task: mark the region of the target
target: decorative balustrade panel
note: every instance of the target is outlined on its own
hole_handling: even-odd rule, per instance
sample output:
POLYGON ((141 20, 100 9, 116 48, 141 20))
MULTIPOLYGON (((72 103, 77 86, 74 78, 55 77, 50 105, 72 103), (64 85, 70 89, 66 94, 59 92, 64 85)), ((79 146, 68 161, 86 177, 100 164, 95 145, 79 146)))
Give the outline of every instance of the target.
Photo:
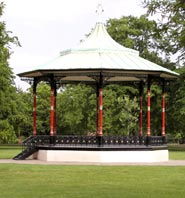
POLYGON ((151 141, 151 145, 156 146, 163 145, 164 144, 163 139, 161 136, 151 136, 151 140, 149 141, 151 141))
POLYGON ((97 138, 94 136, 56 136, 56 144, 63 145, 96 145, 97 143, 97 138))
MULTIPOLYGON (((54 140, 55 144, 53 145, 62 146, 74 146, 78 147, 83 146, 81 147, 87 146, 94 147, 98 146, 98 140, 96 136, 83 136, 67 135, 61 136, 63 135, 56 135, 58 136, 54 136, 54 140)), ((104 136, 103 139, 103 146, 137 146, 141 145, 145 146, 146 144, 146 138, 145 136, 139 137, 141 136, 104 136)), ((50 136, 48 135, 39 135, 37 136, 31 136, 24 141, 23 144, 23 148, 32 148, 38 146, 49 146, 50 144, 50 136)), ((150 146, 163 146, 164 142, 161 136, 151 136, 150 139, 150 146)))
POLYGON ((144 145, 145 143, 145 139, 144 137, 134 136, 106 136, 104 137, 103 138, 103 144, 108 145, 144 145))

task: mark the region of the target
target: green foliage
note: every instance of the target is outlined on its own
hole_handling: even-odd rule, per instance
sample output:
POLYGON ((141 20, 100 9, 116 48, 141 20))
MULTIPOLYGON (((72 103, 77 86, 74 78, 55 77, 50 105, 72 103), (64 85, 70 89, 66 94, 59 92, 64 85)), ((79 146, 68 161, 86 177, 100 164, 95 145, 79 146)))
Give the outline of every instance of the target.
POLYGON ((138 103, 136 97, 132 100, 130 100, 129 96, 124 96, 123 98, 121 97, 118 98, 118 104, 121 110, 120 114, 118 118, 120 122, 123 129, 125 129, 126 133, 122 133, 125 135, 137 135, 138 127, 138 114, 139 110, 138 103))
POLYGON ((132 135, 137 133, 138 117, 138 111, 139 113, 138 107, 138 103, 135 97, 132 98, 129 94, 136 94, 137 92, 136 90, 131 87, 122 86, 116 85, 110 85, 104 88, 104 134, 113 135, 115 134, 120 135, 132 135))
MULTIPOLYGON (((139 51, 141 57, 156 63, 162 66, 170 68, 174 68, 174 63, 172 63, 167 55, 165 57, 163 54, 163 49, 161 46, 161 42, 163 38, 161 34, 161 31, 157 24, 158 23, 153 20, 149 20, 146 15, 143 15, 139 17, 129 16, 124 16, 119 19, 109 19, 107 23, 107 29, 109 33, 115 41, 126 47, 134 49, 138 51, 139 51)), ((166 45, 168 44, 167 42, 166 45)))
POLYGON ((59 133, 78 134, 82 134, 90 132, 95 132, 95 110, 96 106, 95 97, 95 91, 92 87, 78 84, 80 85, 78 85, 72 86, 74 85, 68 85, 65 87, 63 89, 58 95, 57 102, 57 122, 59 130, 59 133))
MULTIPOLYGON (((41 83, 37 85, 37 129, 38 133, 42 135, 46 134, 49 135, 50 127, 50 86, 45 83, 41 83)), ((33 102, 31 102, 31 106, 33 106, 33 102)), ((32 100, 33 100, 33 95, 32 98, 31 96, 32 100)))
MULTIPOLYGON (((175 71, 180 72, 180 76, 176 82, 171 83, 167 87, 167 93, 168 91, 167 100, 167 110, 166 108, 167 116, 167 129, 168 133, 173 134, 177 133, 178 134, 182 134, 182 136, 185 136, 185 126, 184 122, 185 108, 185 65, 184 59, 185 55, 185 2, 180 0, 143 0, 143 5, 147 10, 147 16, 154 16, 155 21, 157 21, 159 31, 161 36, 159 48, 166 57, 171 57, 168 59, 176 59, 176 65, 181 67, 175 71)), ((173 64, 169 68, 173 69, 173 64)))
POLYGON ((32 108, 33 98, 31 93, 29 92, 24 92, 18 88, 15 100, 16 102, 16 112, 12 118, 12 120, 14 124, 14 129, 16 134, 18 138, 21 138, 21 136, 25 136, 28 137, 32 132, 32 108))
MULTIPOLYGON (((67 85, 58 95, 57 104, 57 115, 58 133, 65 134, 65 133, 72 134, 86 134, 91 133, 96 131, 96 100, 95 89, 89 86, 82 85, 67 85)), ((110 85, 105 87, 103 93, 104 97, 103 102, 104 102, 103 125, 104 134, 114 135, 115 134, 123 135, 126 134, 132 134, 137 132, 138 116, 138 104, 135 98, 132 100, 130 100, 129 96, 124 94, 136 92, 137 94, 137 91, 131 87, 126 87, 115 85, 110 85)))
MULTIPOLYGON (((10 36, 11 32, 6 30, 6 26, 4 21, 0 21, 0 122, 1 120, 0 127, 0 141, 3 143, 11 143, 15 142, 15 134, 14 130, 15 124, 15 119, 17 112, 16 100, 15 100, 17 96, 16 94, 16 90, 14 86, 14 76, 11 68, 10 68, 8 64, 8 60, 10 57, 11 52, 10 49, 10 44, 14 44, 19 45, 19 43, 17 37, 14 37, 10 36)), ((0 5, 0 17, 2 16, 3 10, 5 6, 3 2, 1 2, 0 5)))
POLYGON ((147 19, 145 15, 143 15, 138 18, 133 16, 123 16, 122 18, 118 19, 109 19, 107 23, 107 25, 108 31, 113 38, 122 45, 126 47, 131 48, 137 50, 142 54, 146 51, 150 50, 149 49, 149 44, 152 47, 156 48, 156 46, 154 42, 152 42, 153 38, 153 32, 157 30, 157 25, 155 21, 151 21, 147 19))
MULTIPOLYGON (((154 135, 161 135, 161 117, 162 107, 161 103, 162 99, 162 87, 160 86, 160 82, 156 83, 157 84, 153 83, 152 87, 151 85, 151 133, 154 135)), ((146 99, 147 101, 147 98, 146 99)))
POLYGON ((180 72, 180 77, 174 82, 169 84, 171 85, 167 87, 168 89, 168 94, 167 113, 168 117, 167 118, 167 126, 169 133, 173 133, 171 134, 177 133, 181 133, 184 138, 185 136, 185 124, 184 120, 185 112, 185 67, 183 67, 176 70, 179 74, 180 72))
POLYGON ((161 41, 161 47, 165 53, 169 55, 173 55, 176 54, 177 58, 177 63, 181 65, 181 66, 184 65, 185 58, 185 6, 185 2, 182 0, 143 0, 143 4, 146 9, 147 7, 147 12, 148 16, 153 16, 157 19, 161 35, 163 39, 161 41))
MULTIPOLYGON (((140 55, 145 58, 162 66, 164 66, 170 69, 174 69, 174 63, 170 61, 168 54, 162 46, 163 36, 164 36, 161 32, 160 26, 157 22, 153 20, 149 20, 146 15, 143 15, 139 17, 128 16, 128 17, 125 16, 119 19, 110 19, 107 23, 108 30, 111 36, 118 42, 126 47, 132 48, 139 51, 140 55)), ((151 88, 151 133, 154 135, 160 135, 161 131, 161 87, 159 83, 157 84, 153 84, 151 88)), ((146 109, 147 100, 146 89, 145 92, 145 97, 143 103, 143 120, 147 120, 147 116, 146 109)), ((171 120, 173 111, 169 110, 171 111, 167 111, 167 118, 171 120)), ((143 127, 145 133, 146 130, 146 122, 143 122, 143 127)), ((175 124, 174 118, 170 121, 175 124)), ((167 42, 165 48, 168 48, 168 44, 167 42)), ((134 128, 137 129, 137 124, 134 128)), ((167 91, 172 91, 172 89, 167 91)), ((169 98, 167 96, 167 101, 169 98)), ((167 103, 168 105, 168 100, 167 103)))
POLYGON ((0 120, 0 144, 3 144, 16 143, 16 136, 14 131, 13 126, 11 126, 7 120, 0 120))

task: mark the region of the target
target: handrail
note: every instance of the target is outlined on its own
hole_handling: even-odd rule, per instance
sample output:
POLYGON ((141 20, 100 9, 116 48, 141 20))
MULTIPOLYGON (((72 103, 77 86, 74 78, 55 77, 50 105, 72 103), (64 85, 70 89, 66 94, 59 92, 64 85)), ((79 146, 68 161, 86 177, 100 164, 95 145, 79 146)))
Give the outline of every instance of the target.
MULTIPOLYGON (((92 136, 74 135, 56 135, 58 136, 54 136, 55 140, 55 145, 60 145, 69 146, 67 145, 74 146, 94 146, 98 145, 98 141, 96 136, 92 136)), ((145 145, 147 144, 146 137, 147 136, 103 136, 103 145, 111 146, 112 145, 145 145)), ((48 135, 38 135, 36 136, 31 136, 24 140, 23 143, 24 148, 32 147, 32 148, 40 145, 50 145, 50 136, 48 135)), ((151 136, 149 145, 154 146, 159 146, 164 145, 163 137, 159 136, 151 136)))

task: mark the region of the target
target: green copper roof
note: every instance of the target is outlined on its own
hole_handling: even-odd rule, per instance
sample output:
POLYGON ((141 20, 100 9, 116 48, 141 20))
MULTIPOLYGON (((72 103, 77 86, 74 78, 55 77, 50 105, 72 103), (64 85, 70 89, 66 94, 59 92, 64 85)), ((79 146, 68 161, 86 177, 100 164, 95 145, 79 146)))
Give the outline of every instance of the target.
POLYGON ((58 74, 67 71, 72 73, 76 73, 74 71, 88 71, 90 72, 96 70, 96 71, 103 70, 109 71, 123 73, 128 73, 132 74, 136 73, 146 75, 157 72, 161 76, 168 78, 175 78, 178 74, 170 70, 144 59, 139 56, 139 52, 135 50, 127 48, 119 44, 111 38, 102 22, 98 22, 93 30, 86 40, 81 43, 77 46, 68 50, 62 51, 59 57, 45 64, 38 67, 34 68, 30 71, 18 75, 24 77, 35 77, 57 72, 58 74))

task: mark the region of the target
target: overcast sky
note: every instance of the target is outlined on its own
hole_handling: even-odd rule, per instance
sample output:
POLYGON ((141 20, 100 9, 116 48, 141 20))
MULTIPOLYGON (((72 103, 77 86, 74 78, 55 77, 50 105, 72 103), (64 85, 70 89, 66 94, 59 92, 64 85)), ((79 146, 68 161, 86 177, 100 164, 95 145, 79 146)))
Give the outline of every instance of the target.
MULTIPOLYGON (((85 35, 89 33, 94 26, 97 20, 96 8, 99 3, 102 3, 104 11, 102 17, 104 22, 110 18, 119 18, 122 16, 126 16, 130 15, 139 16, 145 12, 141 5, 141 0, 68 0, 4 0, 6 6, 2 20, 6 21, 7 30, 13 31, 13 35, 18 36, 20 42, 23 47, 13 47, 12 50, 14 51, 9 62, 15 73, 20 73, 24 71, 27 71, 38 65, 42 64, 58 56, 60 51, 70 48, 78 44, 81 40, 85 38, 85 35)), ((25 90, 28 86, 27 84, 17 79, 16 84, 25 90)))

